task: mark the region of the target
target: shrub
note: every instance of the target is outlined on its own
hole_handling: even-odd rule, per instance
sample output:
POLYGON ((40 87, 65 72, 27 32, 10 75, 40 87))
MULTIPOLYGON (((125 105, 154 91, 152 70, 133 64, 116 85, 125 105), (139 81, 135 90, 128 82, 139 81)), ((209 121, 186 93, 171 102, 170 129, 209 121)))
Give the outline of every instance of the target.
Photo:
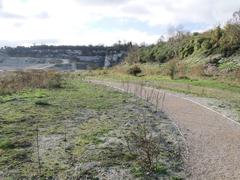
POLYGON ((176 51, 175 47, 172 44, 168 43, 164 43, 166 42, 159 44, 153 49, 155 60, 156 61, 158 61, 160 63, 164 63, 171 59, 175 57, 177 49, 176 51))
POLYGON ((233 16, 228 22, 225 26, 223 30, 223 35, 221 39, 220 40, 221 49, 224 56, 230 56, 236 52, 240 47, 240 10, 233 13, 233 16))
POLYGON ((207 40, 203 41, 203 43, 201 44, 201 48, 205 50, 208 50, 212 48, 212 45, 209 40, 207 40))
POLYGON ((129 68, 128 70, 128 74, 130 74, 136 76, 142 72, 141 68, 136 65, 134 65, 134 66, 129 68))
POLYGON ((132 130, 127 140, 130 153, 136 154, 137 156, 137 164, 141 169, 143 171, 151 174, 158 173, 164 173, 165 175, 166 171, 161 164, 161 168, 159 162, 159 157, 161 153, 161 148, 159 144, 161 140, 161 138, 157 136, 158 137, 154 137, 149 128, 151 127, 147 127, 146 123, 139 123, 134 130, 132 130))
POLYGON ((175 61, 174 61, 170 63, 169 66, 169 76, 170 76, 172 80, 174 80, 177 73, 177 65, 175 61))
POLYGON ((214 43, 218 43, 220 39, 221 39, 223 35, 223 31, 220 26, 217 26, 216 28, 211 31, 211 39, 214 43))

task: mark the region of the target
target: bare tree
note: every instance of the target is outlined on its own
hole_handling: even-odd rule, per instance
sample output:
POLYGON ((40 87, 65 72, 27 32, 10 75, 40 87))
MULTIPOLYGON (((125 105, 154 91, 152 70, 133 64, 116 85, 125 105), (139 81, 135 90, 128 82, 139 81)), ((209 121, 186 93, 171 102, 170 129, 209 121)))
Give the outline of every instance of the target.
POLYGON ((188 35, 190 34, 185 30, 184 31, 184 26, 180 24, 181 25, 175 26, 169 26, 168 31, 169 40, 170 42, 174 42, 182 40, 184 38, 188 35))
POLYGON ((239 10, 234 12, 232 17, 231 22, 234 24, 240 24, 240 8, 239 10))
POLYGON ((130 49, 128 54, 126 58, 125 59, 126 62, 130 64, 134 64, 140 62, 140 49, 137 45, 133 45, 130 49))

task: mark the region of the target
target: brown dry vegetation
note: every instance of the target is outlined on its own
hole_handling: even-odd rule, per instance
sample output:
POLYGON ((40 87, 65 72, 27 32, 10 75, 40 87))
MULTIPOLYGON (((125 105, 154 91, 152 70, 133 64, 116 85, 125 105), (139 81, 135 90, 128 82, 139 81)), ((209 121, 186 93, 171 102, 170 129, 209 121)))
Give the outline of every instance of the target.
POLYGON ((13 93, 23 90, 27 88, 60 88, 61 86, 61 74, 54 71, 32 70, 30 71, 21 71, 7 72, 0 74, 0 95, 12 94, 13 93))

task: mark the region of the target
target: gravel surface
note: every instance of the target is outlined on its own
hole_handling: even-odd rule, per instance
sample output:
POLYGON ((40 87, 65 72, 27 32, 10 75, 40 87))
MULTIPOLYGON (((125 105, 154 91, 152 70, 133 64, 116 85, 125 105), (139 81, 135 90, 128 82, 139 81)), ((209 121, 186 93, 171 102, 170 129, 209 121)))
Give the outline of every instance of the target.
POLYGON ((188 100, 193 101, 209 108, 235 121, 240 122, 240 120, 237 112, 232 106, 232 105, 227 102, 225 102, 215 99, 216 98, 199 97, 188 94, 179 93, 175 93, 170 91, 164 90, 166 93, 170 93, 180 97, 188 99, 188 100))
POLYGON ((116 89, 133 93, 146 99, 154 104, 157 104, 159 108, 167 114, 175 123, 178 126, 179 130, 184 137, 187 145, 186 157, 186 173, 188 173, 188 179, 240 179, 240 124, 233 120, 237 120, 235 116, 229 116, 231 108, 223 111, 219 109, 228 109, 223 107, 224 105, 217 107, 215 103, 210 104, 210 99, 206 100, 189 97, 177 94, 138 85, 99 81, 91 81, 94 83, 106 85, 116 89), (205 106, 215 107, 215 111, 211 108, 205 106))

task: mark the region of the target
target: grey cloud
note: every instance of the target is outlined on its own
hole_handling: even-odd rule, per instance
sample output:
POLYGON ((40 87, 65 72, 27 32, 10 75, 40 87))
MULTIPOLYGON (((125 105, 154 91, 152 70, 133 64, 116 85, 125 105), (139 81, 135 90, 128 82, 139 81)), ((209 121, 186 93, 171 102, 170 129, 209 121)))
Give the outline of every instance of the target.
POLYGON ((171 10, 169 11, 175 10, 174 5, 174 3, 178 3, 172 0, 163 0, 159 1, 153 0, 149 0, 149 4, 151 4, 153 6, 159 7, 163 7, 168 10, 171 10))
POLYGON ((34 17, 41 19, 45 19, 49 18, 49 14, 46 12, 42 12, 38 14, 34 17))
POLYGON ((55 44, 59 43, 59 40, 57 39, 35 39, 37 40, 32 40, 26 41, 26 43, 39 44, 55 44))
MULTIPOLYGON (((24 16, 12 13, 7 12, 0 10, 0 18, 13 19, 27 19, 31 17, 28 16, 24 16)), ((49 14, 46 12, 42 12, 38 14, 32 17, 40 19, 45 19, 49 18, 49 14)))
POLYGON ((9 46, 13 47, 25 45, 23 44, 35 45, 33 44, 40 45, 47 44, 51 44, 55 45, 59 43, 59 40, 57 39, 37 39, 35 40, 29 40, 13 41, 0 41, 0 47, 9 46))
POLYGON ((23 16, 16 14, 11 13, 3 11, 0 10, 0 17, 4 18, 13 19, 24 19, 27 17, 23 16))
POLYGON ((133 6, 128 6, 121 8, 123 12, 134 14, 145 15, 150 13, 150 12, 147 8, 140 6, 135 6, 137 5, 133 6))
POLYGON ((0 0, 0 17, 4 18, 13 19, 23 19, 26 17, 16 14, 7 12, 3 10, 2 1, 3 0, 0 0))

